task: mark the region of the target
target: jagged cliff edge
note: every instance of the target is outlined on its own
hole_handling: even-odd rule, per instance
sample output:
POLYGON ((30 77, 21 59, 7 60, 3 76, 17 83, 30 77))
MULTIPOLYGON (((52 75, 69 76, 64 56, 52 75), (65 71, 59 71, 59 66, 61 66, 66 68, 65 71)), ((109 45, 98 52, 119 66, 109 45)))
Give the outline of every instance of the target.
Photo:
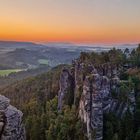
POLYGON ((76 60, 76 61, 73 62, 73 68, 69 70, 64 68, 62 71, 60 78, 60 89, 58 95, 58 109, 62 111, 63 105, 64 105, 66 100, 66 99, 71 96, 68 94, 72 94, 73 100, 73 102, 77 107, 79 111, 79 116, 86 126, 87 131, 86 129, 87 136, 89 140, 102 140, 103 138, 103 114, 105 113, 114 112, 117 116, 121 118, 125 113, 128 109, 133 113, 133 112, 135 108, 135 94, 133 89, 131 90, 128 99, 129 97, 129 106, 127 102, 122 102, 118 100, 113 98, 111 94, 112 90, 114 90, 118 95, 119 93, 119 86, 122 81, 119 78, 119 72, 121 68, 121 67, 114 64, 110 64, 108 63, 104 64, 94 67, 93 65, 89 64, 87 65, 76 60))

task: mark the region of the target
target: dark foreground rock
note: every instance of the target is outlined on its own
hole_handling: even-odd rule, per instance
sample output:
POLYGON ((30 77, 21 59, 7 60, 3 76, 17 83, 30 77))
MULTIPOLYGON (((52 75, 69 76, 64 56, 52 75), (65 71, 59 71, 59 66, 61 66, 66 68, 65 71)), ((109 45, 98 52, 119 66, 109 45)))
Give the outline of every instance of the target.
POLYGON ((0 95, 0 139, 3 140, 25 140, 25 131, 24 127, 22 123, 22 119, 23 113, 19 110, 18 110, 14 107, 10 105, 10 100, 4 96, 0 95))

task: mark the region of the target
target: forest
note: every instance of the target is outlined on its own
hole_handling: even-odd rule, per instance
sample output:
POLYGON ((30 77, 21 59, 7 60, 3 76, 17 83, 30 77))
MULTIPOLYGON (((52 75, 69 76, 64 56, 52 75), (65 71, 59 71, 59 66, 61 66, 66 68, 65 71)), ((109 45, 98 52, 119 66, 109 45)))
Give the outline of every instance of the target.
MULTIPOLYGON (((36 76, 25 79, 7 86, 0 89, 0 94, 4 95, 11 100, 11 104, 15 106, 19 109, 24 113, 24 123, 26 130, 26 134, 27 140, 87 140, 85 125, 80 119, 78 115, 78 107, 74 104, 69 103, 70 98, 66 99, 68 100, 61 111, 58 110, 58 101, 59 81, 61 72, 63 68, 72 68, 72 65, 60 65, 47 72, 36 76)), ((129 103, 127 96, 129 91, 133 88, 135 93, 136 102, 135 103, 135 110, 133 114, 128 110, 122 118, 118 118, 114 113, 108 113, 104 114, 103 123, 104 121, 103 134, 103 140, 140 140, 140 43, 139 46, 131 51, 128 49, 123 50, 114 48, 107 52, 103 52, 99 53, 92 52, 90 53, 82 52, 78 60, 85 64, 92 64, 96 67, 101 64, 107 63, 111 63, 117 65, 121 67, 120 79, 129 81, 129 84, 122 83, 119 88, 120 92, 119 96, 115 96, 114 92, 112 90, 112 97, 121 101, 129 103)), ((85 69, 85 74, 89 71, 85 69)))

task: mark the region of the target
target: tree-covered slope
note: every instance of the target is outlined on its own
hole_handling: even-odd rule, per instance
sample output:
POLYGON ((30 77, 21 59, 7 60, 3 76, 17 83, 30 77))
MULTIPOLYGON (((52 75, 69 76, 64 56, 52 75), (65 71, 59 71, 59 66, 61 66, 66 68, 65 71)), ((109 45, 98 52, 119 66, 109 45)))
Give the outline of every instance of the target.
POLYGON ((0 89, 0 93, 3 94, 11 99, 11 103, 15 105, 16 107, 21 108, 22 108, 32 100, 33 100, 41 97, 38 96, 42 93, 44 97, 42 97, 41 101, 44 100, 51 99, 56 96, 57 92, 59 88, 59 77, 62 67, 64 67, 64 65, 61 65, 57 67, 48 72, 44 73, 34 77, 27 78, 23 80, 16 82, 10 85, 0 89))
MULTIPOLYGON (((24 115, 24 122, 26 127, 26 131, 27 139, 32 140, 87 140, 87 135, 86 126, 84 122, 80 120, 79 113, 79 102, 85 99, 81 96, 83 93, 83 88, 86 84, 85 82, 86 76, 90 76, 91 66, 93 66, 107 78, 106 71, 111 70, 112 73, 114 67, 115 67, 115 71, 119 73, 118 75, 120 79, 121 83, 117 89, 117 93, 111 92, 111 96, 112 100, 118 101, 118 104, 121 103, 123 109, 123 105, 129 106, 129 99, 128 97, 131 90, 134 89, 135 97, 135 108, 133 113, 127 108, 125 115, 117 115, 113 112, 105 113, 103 116, 103 140, 140 140, 140 77, 140 68, 139 64, 140 56, 140 46, 136 49, 129 53, 127 49, 123 52, 120 50, 113 49, 108 52, 96 53, 81 53, 80 57, 76 60, 80 63, 83 69, 78 71, 77 74, 79 78, 77 81, 72 82, 72 78, 65 73, 61 76, 63 68, 68 68, 71 72, 71 76, 75 76, 75 67, 71 66, 62 65, 57 67, 46 73, 20 81, 4 88, 0 89, 0 93, 6 96, 10 99, 12 104, 23 111, 24 115), (59 91, 66 93, 62 104, 63 105, 60 111, 58 107, 59 102, 58 95, 59 91), (76 86, 78 87, 79 91, 75 99, 71 99, 73 92, 76 91, 69 88, 63 91, 63 89, 68 86, 75 89, 76 86), (64 82, 69 83, 70 80, 75 86, 65 85, 64 82), (62 90, 62 88, 60 83, 64 86, 62 90), (107 69, 103 69, 104 65, 107 69)), ((97 133, 93 133, 93 140, 95 135, 97 133)), ((91 80, 89 77, 89 81, 91 80)))

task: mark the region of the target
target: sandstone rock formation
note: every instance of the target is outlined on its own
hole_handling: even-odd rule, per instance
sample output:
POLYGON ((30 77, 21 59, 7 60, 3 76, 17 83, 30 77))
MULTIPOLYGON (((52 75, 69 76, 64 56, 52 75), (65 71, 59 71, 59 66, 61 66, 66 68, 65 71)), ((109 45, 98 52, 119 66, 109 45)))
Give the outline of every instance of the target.
POLYGON ((22 112, 18 110, 14 107, 10 105, 10 100, 4 96, 0 95, 0 139, 3 140, 25 140, 25 132, 24 127, 22 123, 22 118, 23 114, 22 112))
POLYGON ((69 71, 68 69, 63 69, 60 77, 60 89, 58 95, 58 110, 61 110, 63 106, 63 104, 72 104, 74 99, 74 94, 73 96, 74 90, 73 92, 74 88, 74 81, 73 77, 69 71))
POLYGON ((86 125, 87 127, 87 133, 89 140, 96 139, 102 139, 103 124, 103 120, 102 99, 100 92, 101 78, 98 74, 94 74, 90 76, 87 76, 84 82, 83 89, 83 93, 81 97, 79 109, 79 115, 86 125))
POLYGON ((116 116, 122 118, 125 113, 128 109, 133 113, 135 106, 135 95, 133 90, 128 94, 129 103, 121 101, 118 99, 113 97, 112 95, 112 91, 115 91, 116 96, 118 96, 120 83, 122 82, 119 78, 119 74, 120 70, 119 66, 112 64, 107 63, 95 67, 91 64, 84 64, 76 60, 77 61, 73 62, 74 74, 70 74, 69 70, 64 69, 61 74, 60 79, 60 87, 58 104, 58 108, 61 109, 65 101, 64 97, 69 97, 65 95, 67 95, 70 88, 73 88, 69 94, 73 94, 71 95, 74 96, 74 102, 77 107, 78 105, 79 115, 79 116, 84 123, 85 123, 87 131, 87 136, 89 140, 102 140, 103 138, 103 114, 105 113, 114 112, 116 116))

